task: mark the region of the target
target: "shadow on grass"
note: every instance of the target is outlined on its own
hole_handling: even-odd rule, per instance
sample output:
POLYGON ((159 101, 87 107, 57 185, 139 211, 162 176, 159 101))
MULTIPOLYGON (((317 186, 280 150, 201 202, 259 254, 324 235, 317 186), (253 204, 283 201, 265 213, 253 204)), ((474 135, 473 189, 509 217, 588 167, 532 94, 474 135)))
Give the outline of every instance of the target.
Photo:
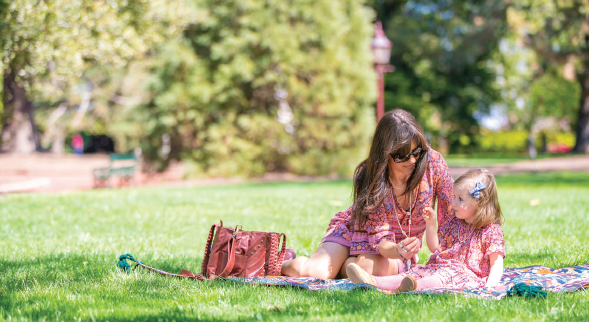
MULTIPOLYGON (((13 260, 7 259, 0 259, 0 270, 2 274, 0 278, 2 288, 1 297, 11 292, 27 291, 31 286, 52 287, 58 287, 73 283, 96 282, 111 277, 113 271, 122 274, 126 274, 116 265, 120 258, 109 254, 101 255, 61 254, 55 254, 31 259, 22 258, 13 260)), ((139 259, 149 266, 172 273, 179 273, 184 268, 200 273, 201 258, 178 257, 166 259, 160 257, 156 260, 152 260, 153 254, 147 254, 144 259, 139 259)), ((140 274, 151 274, 165 278, 169 278, 138 266, 133 273, 140 274)), ((131 266, 135 266, 134 262, 128 261, 131 266)))
MULTIPOLYGON (((466 320, 472 313, 480 317, 499 308, 492 304, 492 308, 476 306, 482 301, 448 295, 432 296, 390 296, 372 290, 330 291, 315 292, 291 287, 276 287, 246 284, 221 280, 204 282, 189 280, 181 280, 160 276, 156 278, 144 271, 138 271, 135 277, 126 278, 122 275, 113 274, 115 260, 109 255, 88 257, 77 254, 45 256, 29 262, 23 259, 0 261, 0 268, 7 272, 0 280, 4 292, 0 294, 0 319, 8 317, 35 320, 47 319, 52 320, 137 321, 219 321, 298 320, 321 319, 327 320, 358 319, 376 315, 384 309, 397 306, 405 308, 399 318, 411 318, 403 315, 417 314, 413 319, 419 319, 419 314, 425 314, 421 319, 426 320, 443 319, 445 315, 432 316, 423 313, 423 307, 434 305, 444 307, 455 319, 466 320)), ((159 260, 151 265, 176 269, 195 259, 159 260)), ((549 255, 547 247, 525 259, 541 262, 541 258, 549 255)), ((508 312, 519 312, 521 306, 508 308, 508 312)), ((513 256, 526 256, 522 253, 513 256)))
MULTIPOLYGON (((55 254, 29 260, 25 258, 0 260, 0 268, 3 273, 0 277, 0 319, 51 320, 138 321, 214 321, 229 320, 250 321, 280 319, 299 319, 309 317, 353 314, 367 309, 360 296, 365 293, 314 292, 288 287, 273 287, 244 284, 226 280, 198 281, 167 277, 139 268, 134 274, 128 275, 120 272, 115 266, 118 259, 110 255, 55 254), (284 303, 283 298, 294 293, 305 303, 298 301, 291 305, 284 303), (336 303, 337 310, 333 312, 331 303, 336 303)), ((187 261, 198 262, 190 258, 158 260, 148 264, 174 272, 185 266, 187 261)), ((146 256, 146 264, 151 256, 146 256)))
MULTIPOLYGON (((190 321, 194 320, 205 321, 259 321, 292 320, 303 321, 319 317, 329 320, 337 320, 345 316, 349 316, 378 309, 379 305, 374 299, 380 302, 384 301, 388 303, 391 299, 390 295, 385 295, 376 291, 363 289, 348 291, 311 291, 288 286, 272 286, 245 284, 237 282, 220 280, 210 283, 210 288, 221 290, 224 300, 228 300, 232 303, 237 303, 236 307, 222 309, 223 301, 205 302, 190 306, 182 305, 164 308, 160 313, 135 316, 132 320, 143 321, 173 321, 190 321), (282 295, 292 294, 296 294, 297 300, 286 304, 281 300, 282 295), (259 298, 257 294, 265 294, 260 301, 254 300, 259 298)), ((101 321, 125 321, 129 318, 120 317, 114 316, 103 316, 95 320, 101 321)))

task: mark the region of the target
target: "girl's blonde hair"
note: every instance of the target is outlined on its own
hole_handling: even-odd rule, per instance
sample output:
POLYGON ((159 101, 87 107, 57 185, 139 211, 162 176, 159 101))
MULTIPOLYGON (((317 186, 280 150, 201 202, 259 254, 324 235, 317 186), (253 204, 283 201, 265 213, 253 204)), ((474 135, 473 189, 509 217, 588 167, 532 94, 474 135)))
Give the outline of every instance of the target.
POLYGON ((475 198, 473 194, 469 194, 476 204, 477 208, 472 224, 475 229, 480 229, 492 223, 502 225, 504 220, 498 199, 497 186, 493 175, 486 169, 479 168, 469 170, 454 181, 455 187, 463 187, 468 189, 469 191, 474 189, 477 181, 485 182, 486 188, 479 190, 479 199, 475 198))

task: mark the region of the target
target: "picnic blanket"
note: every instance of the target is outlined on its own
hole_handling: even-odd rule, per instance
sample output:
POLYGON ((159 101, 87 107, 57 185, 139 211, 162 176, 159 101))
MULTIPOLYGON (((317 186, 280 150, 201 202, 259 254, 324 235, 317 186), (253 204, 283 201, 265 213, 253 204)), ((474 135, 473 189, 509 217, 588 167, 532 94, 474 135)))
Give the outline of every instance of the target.
MULTIPOLYGON (((500 299, 506 296, 508 291, 515 285, 519 283, 524 283, 531 286, 541 286, 544 290, 557 293, 572 292, 582 288, 589 288, 589 264, 556 269, 543 266, 532 266, 521 268, 506 268, 503 275, 499 286, 494 289, 481 288, 474 289, 435 288, 424 290, 416 291, 406 294, 427 294, 431 295, 440 294, 459 294, 467 296, 472 296, 480 298, 500 299)), ((347 279, 331 280, 325 280, 314 278, 303 278, 280 276, 270 276, 266 277, 240 278, 226 278, 238 282, 255 284, 285 286, 294 286, 314 291, 329 290, 349 290, 357 288, 368 288, 376 290, 386 294, 393 294, 393 292, 380 289, 376 287, 366 284, 355 284, 347 279)))

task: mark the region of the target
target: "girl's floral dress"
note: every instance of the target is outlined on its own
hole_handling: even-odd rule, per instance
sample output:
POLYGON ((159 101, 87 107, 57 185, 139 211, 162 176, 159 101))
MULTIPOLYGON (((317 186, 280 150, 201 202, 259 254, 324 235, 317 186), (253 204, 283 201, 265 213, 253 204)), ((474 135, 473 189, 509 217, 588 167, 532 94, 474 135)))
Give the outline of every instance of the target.
POLYGON ((454 288, 475 288, 484 287, 490 272, 490 263, 489 254, 498 253, 505 258, 504 237, 502 229, 498 224, 490 224, 481 229, 475 229, 463 220, 454 217, 440 227, 438 234, 440 246, 431 256, 426 265, 417 265, 407 272, 399 275, 409 275, 418 278, 434 275, 440 278, 443 286, 454 288))

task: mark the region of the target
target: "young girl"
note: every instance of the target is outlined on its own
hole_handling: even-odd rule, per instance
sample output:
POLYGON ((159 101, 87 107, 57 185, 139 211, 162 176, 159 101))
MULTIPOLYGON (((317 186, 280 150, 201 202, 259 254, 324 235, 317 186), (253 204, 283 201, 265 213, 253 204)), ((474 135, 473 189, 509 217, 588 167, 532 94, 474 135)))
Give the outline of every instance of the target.
POLYGON ((497 194, 496 183, 492 174, 487 169, 471 169, 461 176, 455 181, 453 191, 454 199, 452 205, 455 217, 447 220, 438 232, 435 213, 430 207, 426 208, 423 215, 426 223, 426 243, 432 254, 426 265, 418 265, 400 275, 380 277, 371 275, 355 264, 347 265, 347 273, 350 280, 355 283, 367 283, 386 290, 396 290, 397 293, 436 287, 465 288, 494 287, 498 285, 503 273, 503 260, 505 256, 504 235, 500 226, 503 220, 497 194))

